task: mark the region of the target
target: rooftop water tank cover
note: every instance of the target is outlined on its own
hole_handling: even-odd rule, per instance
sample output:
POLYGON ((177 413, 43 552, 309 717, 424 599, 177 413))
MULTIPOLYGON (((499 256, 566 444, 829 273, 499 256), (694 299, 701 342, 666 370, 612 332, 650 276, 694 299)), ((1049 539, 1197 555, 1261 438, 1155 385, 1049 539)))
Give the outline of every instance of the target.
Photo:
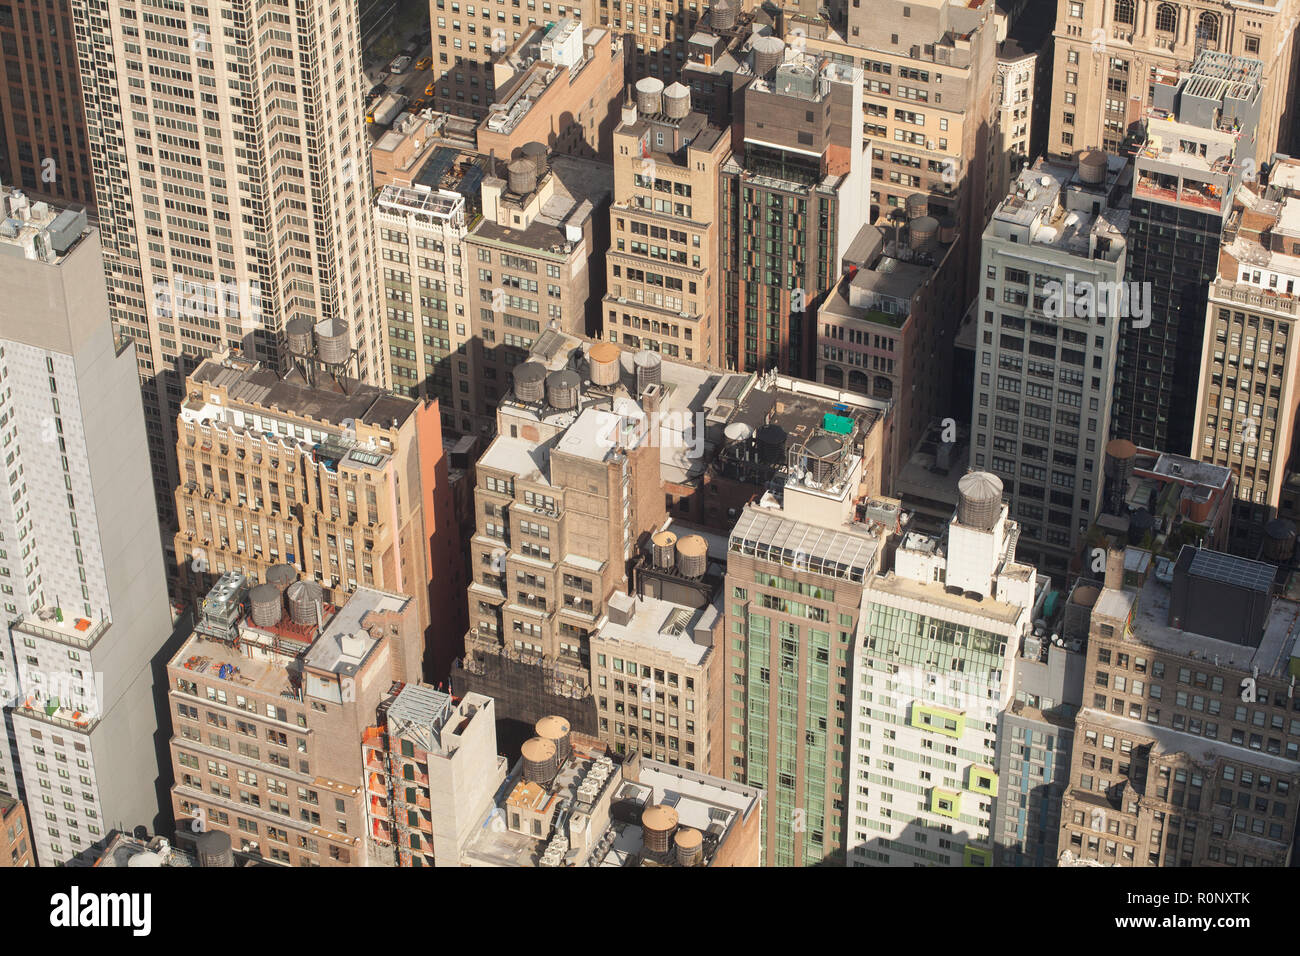
POLYGON ((854 419, 830 413, 826 413, 823 418, 823 429, 829 432, 836 434, 846 435, 852 432, 854 425, 854 419))

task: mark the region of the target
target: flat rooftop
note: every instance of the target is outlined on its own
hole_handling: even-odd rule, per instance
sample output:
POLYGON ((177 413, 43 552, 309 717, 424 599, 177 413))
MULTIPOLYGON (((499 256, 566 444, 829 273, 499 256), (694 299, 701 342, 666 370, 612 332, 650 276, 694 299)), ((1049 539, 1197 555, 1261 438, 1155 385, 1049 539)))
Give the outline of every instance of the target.
MULTIPOLYGON (((890 571, 887 575, 871 577, 868 582, 870 593, 864 595, 864 602, 870 600, 877 594, 885 594, 925 603, 949 610, 984 618, 1002 626, 1004 633, 1007 626, 1015 625, 1025 613, 1025 608, 988 597, 978 601, 963 594, 952 594, 940 583, 921 583, 890 571)), ((1007 570, 1013 573, 1021 566, 1008 564, 1007 570)))
POLYGON ((1127 608, 1135 603, 1133 629, 1138 639, 1167 652, 1197 659, 1211 661, 1246 672, 1257 666, 1261 675, 1278 678, 1286 677, 1295 648, 1300 607, 1289 601, 1275 599, 1258 649, 1248 646, 1176 629, 1168 625, 1171 589, 1150 575, 1140 592, 1103 590, 1095 609, 1099 613, 1122 619, 1127 615, 1127 608))
POLYGON ((327 623, 304 657, 304 664, 316 670, 332 672, 344 676, 354 676, 379 641, 368 632, 364 623, 369 613, 400 612, 409 604, 410 598, 362 586, 356 589, 327 623), (345 649, 345 639, 355 635, 360 636, 361 643, 357 649, 345 649))
MULTIPOLYGON (((249 361, 227 357, 206 359, 190 377, 193 383, 225 388, 232 403, 240 407, 277 411, 338 426, 347 419, 381 427, 391 427, 394 420, 400 425, 416 410, 416 403, 379 388, 345 377, 335 382, 322 374, 317 384, 308 384, 296 369, 282 376, 273 370, 249 361)), ((204 405, 197 409, 189 409, 197 420, 220 419, 226 406, 204 405)))
POLYGON ((27 258, 57 265, 92 229, 85 208, 74 204, 64 207, 27 195, 21 190, 0 186, 0 257, 27 258))
POLYGON ((701 666, 712 647, 696 643, 691 635, 698 624, 715 621, 722 612, 721 598, 702 608, 692 608, 652 597, 638 598, 633 596, 629 598, 634 614, 627 624, 617 624, 606 618, 592 639, 635 647, 652 649, 666 653, 690 666, 701 666))
POLYGON ((549 457, 553 442, 538 443, 502 435, 498 435, 479 459, 478 466, 507 471, 521 480, 549 486, 549 457))

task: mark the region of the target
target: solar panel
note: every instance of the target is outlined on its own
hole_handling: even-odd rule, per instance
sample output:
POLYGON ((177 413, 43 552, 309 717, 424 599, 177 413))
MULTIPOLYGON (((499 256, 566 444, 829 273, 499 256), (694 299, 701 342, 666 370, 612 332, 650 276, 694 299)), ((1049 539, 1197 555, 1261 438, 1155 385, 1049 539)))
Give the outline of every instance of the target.
POLYGON ((1196 553, 1188 568, 1188 575, 1253 590, 1266 592, 1271 589, 1276 569, 1271 565, 1218 552, 1202 550, 1196 553))

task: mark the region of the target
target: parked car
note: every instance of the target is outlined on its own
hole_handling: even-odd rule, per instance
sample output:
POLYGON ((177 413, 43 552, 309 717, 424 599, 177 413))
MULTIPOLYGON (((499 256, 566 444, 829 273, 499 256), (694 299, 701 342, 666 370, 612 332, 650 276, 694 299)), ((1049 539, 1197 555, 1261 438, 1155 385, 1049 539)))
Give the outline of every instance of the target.
POLYGON ((427 85, 425 91, 425 95, 431 98, 434 94, 435 84, 436 83, 432 82, 427 85))
POLYGON ((394 59, 389 67, 389 71, 394 75, 399 75, 406 72, 409 68, 412 61, 410 56, 402 55, 394 59))
POLYGON ((369 99, 377 97, 381 95, 386 91, 386 85, 382 80, 374 85, 367 94, 367 98, 369 99))

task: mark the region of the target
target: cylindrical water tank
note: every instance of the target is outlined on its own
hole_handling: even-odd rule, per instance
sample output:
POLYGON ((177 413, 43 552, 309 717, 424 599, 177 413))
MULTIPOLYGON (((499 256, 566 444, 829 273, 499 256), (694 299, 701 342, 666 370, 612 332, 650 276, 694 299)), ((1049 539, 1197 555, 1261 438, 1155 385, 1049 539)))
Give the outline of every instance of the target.
POLYGON ((662 359, 659 353, 649 350, 643 350, 636 353, 634 363, 636 377, 637 397, 643 394, 647 386, 652 384, 659 385, 662 379, 662 359))
POLYGON ((295 624, 309 626, 319 623, 319 608, 323 601, 323 589, 319 583, 314 581, 297 581, 287 589, 286 594, 291 618, 295 624))
POLYGON ((281 621, 283 608, 283 597, 281 591, 272 583, 263 583, 253 588, 249 594, 250 615, 254 624, 263 627, 273 627, 281 621))
POLYGON ((206 830, 196 836, 196 852, 201 868, 228 868, 234 865, 232 842, 228 834, 220 830, 206 830))
POLYGON ((1283 564, 1290 561, 1294 554, 1297 534, 1295 525, 1291 521, 1281 518, 1276 518, 1266 523, 1263 553, 1265 560, 1283 564))
POLYGON ((290 354, 300 356, 311 356, 314 345, 313 323, 310 318, 299 317, 289 321, 285 327, 287 346, 290 354))
POLYGON ((909 224, 910 247, 915 251, 923 249, 930 243, 937 238, 939 226, 938 220, 929 216, 924 216, 912 220, 909 224))
POLYGON ((1000 478, 990 472, 971 472, 962 477, 958 484, 959 497, 958 510, 958 520, 960 524, 986 531, 992 530, 1001 512, 1003 484, 1000 478))
POLYGON ((677 569, 684 577, 695 579, 702 577, 707 569, 707 543, 701 535, 688 535, 678 539, 676 546, 677 569))
POLYGON ((570 724, 564 717, 551 715, 541 718, 535 723, 535 732, 538 738, 552 742, 556 749, 556 760, 558 765, 562 765, 571 752, 570 724))
POLYGON ((331 365, 340 365, 348 362, 350 355, 350 342, 348 328, 345 322, 339 319, 324 319, 315 326, 317 357, 321 362, 331 365))
POLYGON ((689 115, 691 107, 691 101, 690 88, 679 82, 674 82, 663 91, 663 110, 666 116, 675 119, 682 119, 689 115))
POLYGON ((924 195, 919 193, 915 193, 908 196, 905 202, 906 219, 911 220, 918 219, 928 215, 928 198, 924 195))
POLYGON ((1104 471, 1106 477, 1119 479, 1125 484, 1132 472, 1137 448, 1133 442, 1126 439, 1116 438, 1107 443, 1105 452, 1104 471))
POLYGON ((537 181, 537 169, 535 164, 531 159, 521 158, 509 163, 507 167, 508 185, 510 191, 519 195, 528 195, 535 189, 537 181))
POLYGON ((604 386, 618 385, 620 377, 620 351, 616 345, 608 342, 600 342, 593 345, 588 354, 589 376, 593 385, 604 386))
POLYGON ((1090 150, 1083 153, 1079 159, 1079 176, 1082 181, 1089 184, 1103 184, 1105 180, 1108 162, 1106 153, 1100 150, 1090 150))
POLYGON ((278 564, 269 568, 265 575, 266 583, 274 585, 281 594, 287 591, 288 587, 298 579, 298 571, 290 564, 278 564))
POLYGON ((769 423, 759 428, 755 436, 761 461, 767 464, 779 464, 784 463, 787 437, 785 430, 779 425, 774 423, 769 423))
POLYGON ((761 78, 765 78, 778 66, 784 61, 785 49, 785 44, 780 38, 769 35, 756 38, 752 45, 752 66, 754 74, 761 78))
POLYGON ((662 111, 662 94, 665 86, 662 81, 653 77, 644 77, 635 83, 635 97, 639 113, 643 116, 654 116, 662 111))
POLYGON ((521 150, 523 158, 530 160, 534 165, 537 178, 539 181, 544 177, 549 165, 548 161, 549 151, 543 143, 532 141, 524 145, 521 150))
POLYGON ((669 851, 671 835, 678 825, 678 813, 674 808, 664 805, 652 805, 645 808, 642 814, 641 824, 643 832, 643 842, 646 850, 656 853, 665 853, 669 851))
POLYGON ((699 865, 702 858, 702 834, 694 828, 682 826, 674 834, 674 843, 678 865, 687 867, 699 865))
POLYGON ((545 385, 546 401, 553 408, 564 410, 569 410, 577 407, 581 385, 581 379, 577 373, 567 369, 550 373, 546 378, 545 385))
POLYGON ((539 362, 531 361, 516 366, 512 373, 515 396, 520 402, 533 403, 542 401, 545 396, 545 383, 548 373, 545 365, 539 362))
POLYGON ((652 536, 652 558, 654 567, 663 570, 670 570, 675 566, 677 537, 673 532, 665 530, 659 532, 652 536))
POLYGON ((953 217, 945 216, 939 222, 939 239, 941 243, 948 244, 955 242, 957 231, 956 221, 953 217))
POLYGON ((710 24, 714 30, 725 30, 733 28, 737 19, 737 6, 725 0, 719 0, 710 7, 710 24))
POLYGON ((523 744, 521 750, 523 761, 523 776, 526 781, 547 784, 554 778, 558 770, 557 751, 555 742, 534 736, 523 744))
POLYGON ((805 446, 805 466, 815 482, 823 483, 832 480, 842 457, 843 449, 842 443, 830 435, 822 434, 810 439, 805 446))

